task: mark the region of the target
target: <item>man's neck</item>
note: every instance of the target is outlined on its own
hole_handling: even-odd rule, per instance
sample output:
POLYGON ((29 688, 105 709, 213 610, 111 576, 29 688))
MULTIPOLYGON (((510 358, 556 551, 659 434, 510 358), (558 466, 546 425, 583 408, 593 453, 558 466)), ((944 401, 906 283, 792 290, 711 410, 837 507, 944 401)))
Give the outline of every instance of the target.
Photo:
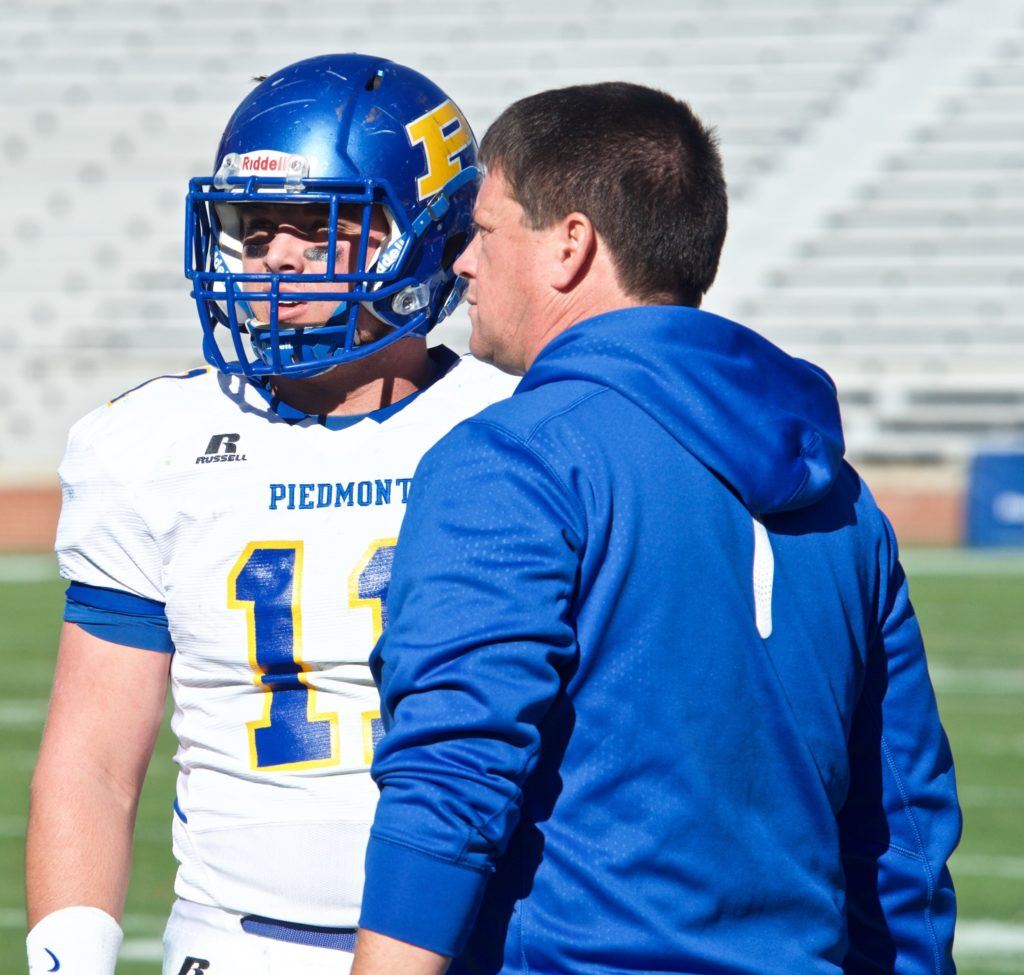
POLYGON ((602 289, 580 289, 568 295, 560 295, 549 309, 550 324, 537 332, 526 352, 525 368, 529 369, 541 350, 560 334, 580 322, 606 313, 640 306, 647 303, 626 294, 616 287, 602 289))
POLYGON ((369 413, 389 406, 424 388, 433 378, 436 366, 429 355, 423 337, 402 339, 363 359, 340 365, 320 375, 305 379, 273 376, 270 387, 281 401, 298 410, 311 415, 355 415, 369 413))

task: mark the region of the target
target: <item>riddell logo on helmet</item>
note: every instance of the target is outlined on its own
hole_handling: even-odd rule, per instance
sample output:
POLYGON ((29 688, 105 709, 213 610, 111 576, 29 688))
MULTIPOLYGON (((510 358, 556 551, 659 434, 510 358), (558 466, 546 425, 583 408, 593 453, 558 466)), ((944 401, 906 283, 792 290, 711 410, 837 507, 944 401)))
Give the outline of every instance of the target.
POLYGON ((286 153, 268 150, 262 150, 256 152, 243 154, 240 159, 238 172, 242 174, 268 173, 275 174, 286 172, 290 156, 286 153))

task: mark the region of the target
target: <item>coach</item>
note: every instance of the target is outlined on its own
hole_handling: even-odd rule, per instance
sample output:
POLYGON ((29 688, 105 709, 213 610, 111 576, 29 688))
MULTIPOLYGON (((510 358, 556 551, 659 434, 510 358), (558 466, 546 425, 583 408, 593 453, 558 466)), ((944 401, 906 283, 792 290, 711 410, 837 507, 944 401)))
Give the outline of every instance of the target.
POLYGON ((660 92, 625 83, 548 91, 513 104, 494 124, 481 145, 488 172, 475 210, 476 236, 456 268, 467 279, 474 353, 524 377, 514 396, 459 426, 424 457, 416 476, 388 597, 390 624, 372 659, 388 728, 372 768, 382 792, 369 851, 356 975, 444 971, 522 973, 728 973, 732 975, 835 975, 841 973, 951 974, 955 897, 946 864, 961 832, 953 771, 892 530, 843 454, 836 393, 827 375, 741 326, 697 309, 715 275, 726 226, 726 191, 715 140, 685 105, 660 92))

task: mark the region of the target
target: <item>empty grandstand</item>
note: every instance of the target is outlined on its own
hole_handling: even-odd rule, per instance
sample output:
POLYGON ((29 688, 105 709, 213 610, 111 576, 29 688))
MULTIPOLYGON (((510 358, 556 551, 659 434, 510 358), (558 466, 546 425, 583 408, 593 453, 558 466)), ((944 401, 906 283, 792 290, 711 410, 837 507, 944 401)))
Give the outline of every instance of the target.
MULTIPOLYGON (((534 90, 614 77, 656 85, 687 99, 720 133, 732 198, 731 231, 720 279, 704 307, 739 319, 830 370, 840 385, 852 458, 905 471, 955 493, 964 461, 980 442, 1024 438, 1024 0, 988 0, 983 21, 969 0, 650 0, 625 6, 608 0, 493 0, 440 7, 383 2, 359 11, 321 0, 295 5, 227 0, 202 10, 185 0, 68 2, 0 0, 5 97, 0 108, 0 150, 8 231, 0 242, 0 280, 8 300, 0 484, 49 487, 71 421, 143 377, 196 364, 198 332, 181 267, 183 203, 188 176, 208 171, 221 126, 251 77, 323 50, 361 50, 395 58, 427 72, 452 93, 480 133, 508 102, 534 90)), ((467 320, 460 316, 443 334, 450 345, 464 344, 467 320)))

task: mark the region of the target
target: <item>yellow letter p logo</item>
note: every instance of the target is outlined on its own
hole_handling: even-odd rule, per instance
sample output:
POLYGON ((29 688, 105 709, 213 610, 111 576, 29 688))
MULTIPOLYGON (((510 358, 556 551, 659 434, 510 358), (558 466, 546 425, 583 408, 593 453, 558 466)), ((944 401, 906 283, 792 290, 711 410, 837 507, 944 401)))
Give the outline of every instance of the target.
POLYGON ((467 121, 451 100, 445 100, 442 104, 406 125, 406 129, 411 145, 422 143, 426 157, 427 167, 425 174, 417 179, 418 199, 422 200, 433 195, 442 189, 448 181, 462 170, 462 165, 457 156, 470 142, 471 136, 467 121))

